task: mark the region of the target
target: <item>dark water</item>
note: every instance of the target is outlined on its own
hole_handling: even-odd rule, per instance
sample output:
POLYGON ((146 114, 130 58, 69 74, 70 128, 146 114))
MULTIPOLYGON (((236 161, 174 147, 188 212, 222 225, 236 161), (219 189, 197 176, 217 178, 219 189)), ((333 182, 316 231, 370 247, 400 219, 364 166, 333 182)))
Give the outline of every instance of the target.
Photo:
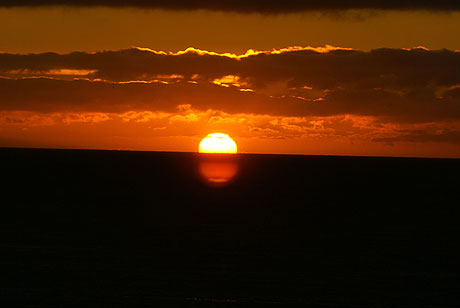
POLYGON ((0 149, 2 185, 0 215, 0 307, 284 307, 297 306, 316 307, 458 307, 460 303, 460 211, 459 192, 460 160, 306 156, 238 155, 239 174, 232 184, 222 187, 206 186, 198 171, 199 154, 179 153, 56 150, 0 149))

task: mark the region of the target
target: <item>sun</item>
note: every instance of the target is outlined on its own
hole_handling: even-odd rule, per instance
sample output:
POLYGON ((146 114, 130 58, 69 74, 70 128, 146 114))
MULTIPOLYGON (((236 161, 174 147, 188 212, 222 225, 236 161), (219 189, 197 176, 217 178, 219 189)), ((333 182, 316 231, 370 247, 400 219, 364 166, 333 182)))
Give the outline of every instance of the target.
POLYGON ((212 133, 214 134, 209 134, 200 142, 199 147, 199 153, 220 153, 237 154, 237 146, 234 140, 226 134, 218 133, 212 133))

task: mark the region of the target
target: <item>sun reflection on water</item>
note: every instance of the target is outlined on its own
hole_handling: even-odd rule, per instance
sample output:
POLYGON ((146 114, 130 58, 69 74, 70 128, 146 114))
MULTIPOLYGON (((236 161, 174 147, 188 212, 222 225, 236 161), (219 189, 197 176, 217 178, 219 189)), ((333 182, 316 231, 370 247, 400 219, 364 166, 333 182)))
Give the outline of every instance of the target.
POLYGON ((215 154, 200 154, 200 158, 198 168, 200 175, 204 179, 206 183, 212 186, 225 186, 231 183, 235 178, 239 171, 238 161, 235 155, 215 154))

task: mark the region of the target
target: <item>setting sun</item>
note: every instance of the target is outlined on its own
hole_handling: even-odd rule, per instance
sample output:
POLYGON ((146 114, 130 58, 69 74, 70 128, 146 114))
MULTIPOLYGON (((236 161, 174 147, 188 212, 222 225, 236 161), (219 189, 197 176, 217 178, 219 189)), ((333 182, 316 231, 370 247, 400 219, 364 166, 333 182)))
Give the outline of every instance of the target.
POLYGON ((199 153, 220 153, 237 154, 237 146, 234 140, 226 134, 218 133, 212 133, 214 134, 209 134, 200 142, 199 147, 199 153))

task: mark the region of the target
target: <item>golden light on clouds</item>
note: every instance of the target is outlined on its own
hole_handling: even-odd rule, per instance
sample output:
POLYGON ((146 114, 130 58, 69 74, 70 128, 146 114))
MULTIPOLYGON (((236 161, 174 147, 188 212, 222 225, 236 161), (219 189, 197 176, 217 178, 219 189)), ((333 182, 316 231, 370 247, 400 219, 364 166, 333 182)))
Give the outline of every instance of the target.
POLYGON ((209 134, 200 142, 199 147, 199 153, 216 153, 237 154, 237 146, 234 140, 226 134, 218 133, 212 133, 214 134, 209 134))

